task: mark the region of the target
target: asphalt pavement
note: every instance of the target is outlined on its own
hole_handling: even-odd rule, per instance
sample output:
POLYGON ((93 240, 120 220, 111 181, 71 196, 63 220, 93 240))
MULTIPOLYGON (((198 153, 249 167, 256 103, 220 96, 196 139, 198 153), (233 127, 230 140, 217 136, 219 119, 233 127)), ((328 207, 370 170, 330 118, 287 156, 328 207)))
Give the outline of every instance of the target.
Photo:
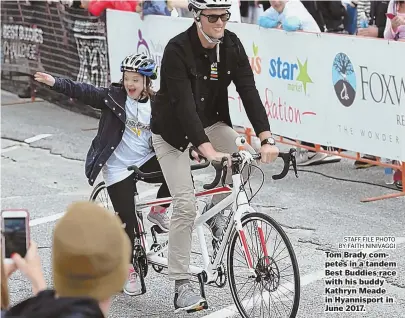
MULTIPOLYGON (((366 203, 359 202, 363 198, 396 192, 396 190, 384 188, 382 168, 375 167, 356 171, 352 161, 345 159, 338 163, 316 166, 300 171, 298 180, 291 172, 284 180, 272 181, 270 175, 280 172, 281 162, 263 167, 267 180, 253 202, 258 210, 269 215, 282 225, 292 244, 298 261, 301 279, 300 305, 297 317, 303 318, 322 317, 360 317, 375 318, 382 317, 397 318, 404 317, 405 295, 405 197, 366 203), (338 243, 344 243, 347 236, 387 236, 395 238, 396 249, 387 250, 374 248, 373 252, 385 252, 389 254, 387 261, 396 262, 396 276, 386 278, 382 287, 386 289, 384 297, 388 296, 394 299, 393 303, 367 304, 363 312, 349 311, 334 313, 325 313, 326 301, 325 262, 336 260, 326 257, 326 252, 339 252, 338 243)), ((96 135, 98 120, 69 111, 41 100, 33 102, 18 97, 2 90, 1 99, 1 197, 2 209, 13 208, 24 208, 30 211, 32 237, 39 245, 45 275, 48 285, 52 288, 51 243, 54 224, 72 201, 87 200, 92 190, 84 176, 84 159, 92 139, 96 135)), ((223 288, 206 287, 209 305, 208 310, 192 314, 175 314, 173 308, 173 285, 165 275, 156 274, 151 268, 146 280, 148 292, 140 297, 130 297, 120 293, 114 299, 109 317, 125 318, 134 317, 237 317, 228 284, 223 288)), ((25 278, 16 272, 11 278, 9 284, 12 304, 31 296, 30 286, 25 278)), ((197 188, 213 179, 212 169, 195 172, 197 188)), ((138 190, 148 198, 154 198, 154 185, 141 184, 138 190)), ((257 174, 252 185, 257 187, 259 178, 257 174)), ((358 252, 362 248, 343 251, 358 252)), ((192 249, 199 251, 195 241, 192 249)), ((341 268, 328 267, 333 271, 341 268)))

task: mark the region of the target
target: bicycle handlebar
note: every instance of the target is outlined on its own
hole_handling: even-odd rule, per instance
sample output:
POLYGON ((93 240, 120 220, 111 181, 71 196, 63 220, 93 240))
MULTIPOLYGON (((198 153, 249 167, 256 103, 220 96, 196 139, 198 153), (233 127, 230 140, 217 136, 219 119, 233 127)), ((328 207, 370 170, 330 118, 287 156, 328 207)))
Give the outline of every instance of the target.
MULTIPOLYGON (((290 163, 291 161, 296 177, 298 178, 296 163, 295 155, 296 149, 292 148, 287 152, 280 152, 278 157, 283 159, 284 165, 282 172, 279 174, 271 176, 273 180, 279 180, 285 177, 289 171, 290 163)), ((225 157, 220 161, 212 161, 211 164, 216 169, 216 174, 213 183, 203 185, 203 189, 209 190, 215 188, 219 184, 220 180, 223 186, 224 185, 228 168, 226 164, 227 158, 225 157)), ((232 161, 232 165, 236 164, 240 165, 246 159, 238 153, 234 153, 231 157, 232 161)), ((261 160, 261 154, 251 154, 253 160, 261 160)))

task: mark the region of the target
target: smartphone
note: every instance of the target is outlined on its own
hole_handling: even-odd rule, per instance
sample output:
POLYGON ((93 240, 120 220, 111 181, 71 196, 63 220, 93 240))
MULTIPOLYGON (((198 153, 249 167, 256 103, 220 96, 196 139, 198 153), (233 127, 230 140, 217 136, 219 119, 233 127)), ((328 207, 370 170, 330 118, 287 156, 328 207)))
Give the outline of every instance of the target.
POLYGON ((2 248, 3 259, 5 263, 14 263, 10 256, 14 253, 18 253, 21 257, 25 257, 28 249, 30 240, 29 221, 29 212, 26 210, 1 210, 2 248))
POLYGON ((391 13, 386 13, 386 17, 391 20, 395 18, 397 16, 391 13))

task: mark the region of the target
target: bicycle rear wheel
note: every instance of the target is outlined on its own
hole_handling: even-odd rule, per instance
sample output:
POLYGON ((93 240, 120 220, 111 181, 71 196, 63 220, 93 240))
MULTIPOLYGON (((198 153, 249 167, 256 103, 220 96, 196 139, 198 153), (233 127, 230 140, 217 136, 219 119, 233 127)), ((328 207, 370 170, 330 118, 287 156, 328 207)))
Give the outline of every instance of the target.
POLYGON ((297 260, 291 244, 287 236, 279 224, 265 213, 251 213, 242 217, 241 221, 246 237, 246 245, 250 253, 252 265, 256 273, 256 277, 249 271, 247 262, 244 253, 244 249, 238 231, 234 231, 231 236, 228 252, 228 277, 232 296, 239 312, 243 318, 266 317, 295 318, 298 310, 300 295, 300 278, 297 260))
POLYGON ((108 193, 107 188, 104 181, 100 181, 94 188, 89 198, 89 201, 92 201, 109 210, 113 213, 115 213, 111 200, 108 193))

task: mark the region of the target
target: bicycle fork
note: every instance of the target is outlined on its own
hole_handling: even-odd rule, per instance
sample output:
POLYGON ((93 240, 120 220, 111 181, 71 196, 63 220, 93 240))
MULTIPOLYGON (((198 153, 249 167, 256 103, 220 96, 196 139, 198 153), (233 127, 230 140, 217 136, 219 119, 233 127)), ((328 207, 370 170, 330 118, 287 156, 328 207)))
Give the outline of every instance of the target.
MULTIPOLYGON (((254 267, 253 260, 246 237, 245 231, 242 226, 241 218, 243 213, 255 212, 250 206, 246 194, 241 188, 242 192, 238 196, 237 202, 235 207, 238 206, 236 210, 235 217, 235 227, 239 235, 242 245, 246 262, 248 266, 250 272, 256 277, 257 273, 254 267)), ((265 259, 266 265, 270 265, 267 248, 263 231, 262 227, 257 224, 255 224, 257 235, 258 233, 261 248, 265 259)))

